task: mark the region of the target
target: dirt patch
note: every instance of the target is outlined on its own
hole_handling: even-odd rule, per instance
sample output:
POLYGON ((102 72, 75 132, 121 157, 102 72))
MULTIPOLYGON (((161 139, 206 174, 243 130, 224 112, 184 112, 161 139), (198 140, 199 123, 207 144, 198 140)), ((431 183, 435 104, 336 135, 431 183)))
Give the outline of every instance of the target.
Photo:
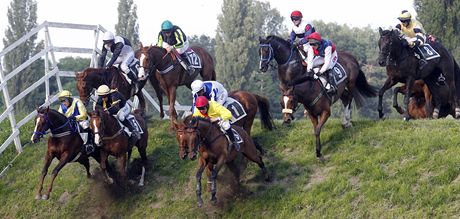
POLYGON ((333 168, 334 167, 327 167, 317 166, 311 175, 307 184, 304 188, 308 190, 309 189, 313 187, 313 186, 321 183, 325 181, 328 177, 330 172, 333 168))

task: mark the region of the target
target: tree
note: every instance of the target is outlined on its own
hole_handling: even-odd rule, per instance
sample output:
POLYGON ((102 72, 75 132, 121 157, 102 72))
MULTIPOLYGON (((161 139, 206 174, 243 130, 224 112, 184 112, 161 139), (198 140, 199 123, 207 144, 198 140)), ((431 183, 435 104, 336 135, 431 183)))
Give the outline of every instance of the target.
POLYGON ((134 49, 136 50, 140 44, 139 33, 139 26, 137 20, 137 5, 133 3, 133 0, 120 0, 118 7, 118 22, 115 26, 116 34, 127 38, 131 43, 134 49))
MULTIPOLYGON (((3 42, 5 48, 12 44, 27 33, 37 25, 37 4, 35 0, 12 0, 8 9, 7 15, 9 24, 5 32, 5 36, 3 42)), ((25 62, 38 52, 43 48, 43 41, 36 46, 35 41, 38 35, 34 35, 4 56, 4 62, 5 72, 9 73, 25 62)), ((15 96, 28 87, 42 76, 44 73, 43 60, 38 60, 15 76, 9 81, 8 85, 11 97, 15 96)), ((40 98, 36 98, 39 92, 33 92, 17 103, 15 108, 22 111, 26 107, 30 108, 36 104, 40 98)))
POLYGON ((252 0, 224 0, 222 7, 222 13, 218 17, 218 24, 216 36, 216 70, 219 80, 225 84, 229 90, 246 89, 251 88, 250 79, 257 78, 253 76, 258 65, 258 36, 261 34, 279 34, 282 30, 282 18, 276 9, 270 9, 269 3, 252 0))
POLYGON ((441 40, 442 44, 458 59, 460 56, 460 1, 452 0, 415 0, 414 3, 417 13, 417 19, 423 23, 424 27, 428 34, 432 34, 436 37, 441 40))

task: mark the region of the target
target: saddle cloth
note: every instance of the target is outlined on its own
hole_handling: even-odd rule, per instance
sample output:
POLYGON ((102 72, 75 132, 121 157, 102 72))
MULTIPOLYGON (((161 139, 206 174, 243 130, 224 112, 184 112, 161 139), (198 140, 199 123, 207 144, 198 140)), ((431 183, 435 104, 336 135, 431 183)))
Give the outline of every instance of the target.
POLYGON ((186 53, 186 56, 190 64, 193 68, 198 69, 202 68, 202 64, 201 59, 198 55, 198 54, 195 53, 193 49, 189 48, 185 53, 186 53))
MULTIPOLYGON (((336 82, 336 84, 337 86, 347 78, 347 76, 346 72, 343 67, 340 63, 336 63, 336 64, 331 70, 332 75, 333 73, 333 78, 336 82)), ((314 78, 320 80, 323 86, 327 89, 329 89, 329 87, 327 87, 328 83, 327 84, 327 80, 324 75, 320 77, 315 74, 314 73, 314 78)), ((320 68, 315 68, 314 71, 318 71, 319 69, 320 68)))
MULTIPOLYGON (((142 135, 144 133, 143 130, 133 114, 129 114, 125 119, 128 119, 133 122, 134 126, 135 129, 142 135)), ((129 129, 129 128, 125 126, 117 119, 118 122, 123 129, 126 134, 127 134, 130 138, 132 133, 129 129)))
MULTIPOLYGON (((231 130, 233 132, 235 139, 238 144, 242 144, 243 142, 243 140, 239 133, 232 127, 231 130)), ((221 129, 222 133, 223 132, 227 139, 229 143, 229 147, 232 142, 230 139, 231 138, 227 135, 225 130, 221 129)), ((236 150, 239 151, 240 151, 240 147, 237 147, 236 150)))
POLYGON ((432 48, 430 44, 424 44, 424 45, 417 47, 417 48, 421 55, 422 53, 423 58, 428 61, 429 60, 440 57, 439 53, 432 48))
POLYGON ((232 113, 232 117, 230 120, 230 121, 232 124, 238 121, 246 116, 247 114, 244 109, 241 103, 234 99, 235 98, 227 97, 226 101, 224 104, 225 107, 232 113))

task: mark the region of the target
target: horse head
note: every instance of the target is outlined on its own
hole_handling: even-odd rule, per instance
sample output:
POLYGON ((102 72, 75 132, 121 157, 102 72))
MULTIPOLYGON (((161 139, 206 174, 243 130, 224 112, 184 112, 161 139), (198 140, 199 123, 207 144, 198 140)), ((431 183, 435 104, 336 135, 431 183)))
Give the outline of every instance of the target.
POLYGON ((200 129, 203 125, 208 126, 208 130, 210 130, 209 126, 212 124, 206 119, 207 120, 198 117, 194 117, 186 127, 184 132, 185 136, 185 141, 187 146, 185 152, 188 152, 188 156, 190 160, 195 160, 198 154, 200 149, 200 145, 203 144, 204 139, 202 138, 200 129))
POLYGON ((287 90, 283 91, 283 96, 282 94, 280 105, 281 103, 283 118, 283 124, 285 125, 290 124, 290 123, 294 118, 293 114, 295 111, 298 104, 298 101, 294 93, 294 86, 290 86, 287 90))
POLYGON ((89 102, 91 94, 93 89, 97 89, 100 85, 104 84, 108 84, 107 78, 114 74, 118 71, 116 67, 112 67, 108 69, 96 68, 88 68, 81 72, 77 72, 75 73, 77 81, 77 89, 79 93, 80 99, 86 106, 89 102))
POLYGON ((186 133, 187 126, 182 122, 180 123, 174 122, 174 127, 176 131, 176 140, 178 141, 179 145, 179 157, 184 160, 187 156, 189 152, 188 144, 190 135, 186 133))
POLYGON ((104 114, 106 114, 102 108, 103 107, 96 106, 95 110, 94 111, 89 113, 90 119, 90 128, 93 130, 95 143, 98 146, 102 146, 102 140, 104 136, 105 126, 104 118, 104 114))
POLYGON ((402 44, 401 34, 398 29, 388 30, 384 30, 381 28, 379 28, 380 37, 378 42, 379 50, 379 54, 378 61, 379 65, 383 67, 388 65, 392 56, 396 55, 396 56, 400 55, 403 47, 402 44))
POLYGON ((36 109, 37 113, 35 120, 35 128, 31 138, 31 142, 36 143, 47 133, 47 131, 50 127, 49 119, 48 118, 49 106, 47 107, 41 107, 36 109))
POLYGON ((136 51, 135 55, 137 59, 138 59, 140 63, 139 72, 139 77, 142 78, 147 76, 145 75, 152 73, 150 72, 149 63, 149 57, 148 52, 151 46, 143 46, 142 42, 139 47, 140 49, 136 51))

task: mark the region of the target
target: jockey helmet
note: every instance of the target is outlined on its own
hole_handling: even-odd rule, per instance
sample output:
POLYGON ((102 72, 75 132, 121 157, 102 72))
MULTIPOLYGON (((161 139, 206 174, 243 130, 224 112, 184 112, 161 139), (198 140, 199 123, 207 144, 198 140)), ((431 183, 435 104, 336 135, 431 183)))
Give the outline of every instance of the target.
POLYGON ((106 44, 114 41, 114 34, 112 32, 108 31, 104 33, 103 39, 103 43, 106 44))
POLYGON ((100 96, 104 96, 109 94, 111 93, 111 89, 106 85, 101 85, 101 87, 100 85, 96 91, 96 95, 100 96))
POLYGON ((173 25, 171 21, 167 20, 165 20, 161 25, 162 32, 163 31, 168 31, 172 29, 173 29, 173 25))
POLYGON ((290 16, 291 18, 291 20, 300 20, 303 16, 301 12, 297 10, 296 10, 292 12, 290 16))
POLYGON ((402 22, 406 22, 411 20, 411 16, 410 12, 406 11, 408 10, 403 10, 399 16, 398 19, 402 22))
POLYGON ((322 39, 320 34, 317 32, 313 32, 315 33, 310 34, 307 38, 308 41, 312 43, 320 43, 322 39))
POLYGON ((191 86, 192 92, 193 94, 198 93, 200 90, 204 89, 204 82, 200 80, 196 80, 192 82, 191 86))
POLYGON ((209 103, 208 99, 204 96, 199 96, 196 101, 196 106, 197 108, 206 107, 210 104, 209 103))
POLYGON ((60 92, 58 96, 59 99, 61 100, 67 98, 71 98, 72 95, 70 91, 66 90, 64 90, 60 92))

